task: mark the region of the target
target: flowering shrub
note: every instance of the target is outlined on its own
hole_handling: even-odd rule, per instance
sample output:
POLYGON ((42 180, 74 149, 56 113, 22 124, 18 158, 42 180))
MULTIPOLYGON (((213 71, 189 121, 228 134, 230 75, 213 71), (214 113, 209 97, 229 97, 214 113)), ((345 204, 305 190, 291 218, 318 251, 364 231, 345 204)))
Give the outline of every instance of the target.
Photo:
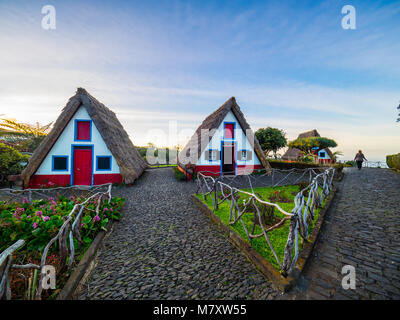
MULTIPOLYGON (((25 248, 28 250, 35 250, 42 251, 47 244, 58 232, 66 218, 73 208, 75 204, 83 202, 83 199, 73 197, 67 198, 62 196, 57 199, 51 198, 48 200, 34 200, 31 204, 25 199, 20 203, 7 204, 0 201, 0 253, 16 241, 23 238, 27 243, 25 248)), ((109 203, 105 198, 100 205, 99 215, 96 214, 96 210, 98 199, 95 198, 87 203, 83 212, 81 228, 81 236, 84 244, 90 244, 100 229, 104 229, 110 219, 119 220, 121 216, 120 212, 125 200, 124 198, 113 197, 109 203)))

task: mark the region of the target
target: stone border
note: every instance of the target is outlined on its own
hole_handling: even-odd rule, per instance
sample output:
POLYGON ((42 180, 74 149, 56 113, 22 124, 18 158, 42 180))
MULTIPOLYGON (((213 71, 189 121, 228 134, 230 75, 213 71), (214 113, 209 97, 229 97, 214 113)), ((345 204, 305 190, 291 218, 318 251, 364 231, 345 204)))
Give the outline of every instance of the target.
POLYGON ((318 219, 310 235, 309 241, 304 244, 303 248, 300 252, 294 270, 285 278, 259 253, 235 231, 228 226, 226 226, 218 216, 205 204, 193 194, 192 198, 197 206, 205 213, 224 235, 228 237, 232 244, 240 250, 247 258, 262 274, 267 280, 271 281, 274 286, 279 290, 283 292, 288 292, 296 283, 313 249, 314 245, 317 240, 325 215, 329 208, 337 190, 337 187, 333 187, 328 197, 325 205, 320 212, 318 219))
POLYGON ((96 254, 105 236, 111 233, 114 224, 114 220, 110 220, 106 227, 107 231, 101 230, 97 235, 89 247, 80 261, 78 265, 74 270, 72 274, 67 281, 60 293, 57 295, 56 300, 72 300, 76 291, 81 283, 87 278, 92 270, 95 266, 95 260, 96 254))

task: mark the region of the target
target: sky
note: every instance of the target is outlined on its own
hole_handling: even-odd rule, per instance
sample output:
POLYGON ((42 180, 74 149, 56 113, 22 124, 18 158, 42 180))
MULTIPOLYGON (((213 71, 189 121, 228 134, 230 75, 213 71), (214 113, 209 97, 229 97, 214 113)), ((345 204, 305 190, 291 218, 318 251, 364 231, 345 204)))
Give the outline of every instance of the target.
POLYGON ((383 161, 386 155, 400 152, 400 123, 396 123, 400 98, 400 1, 211 1, 46 1, 0 0, 0 115, 24 122, 45 124, 56 120, 62 108, 81 86, 115 112, 135 145, 145 145, 150 141, 160 146, 184 145, 205 117, 231 97, 235 97, 252 129, 270 126, 285 130, 288 140, 294 140, 300 132, 317 129, 321 135, 334 139, 339 145, 332 151, 343 151, 342 160, 352 159, 361 148, 369 161, 383 161), (50 4, 56 9, 56 29, 42 29, 42 8, 50 4), (352 5, 356 11, 356 29, 342 29, 343 5, 352 5))

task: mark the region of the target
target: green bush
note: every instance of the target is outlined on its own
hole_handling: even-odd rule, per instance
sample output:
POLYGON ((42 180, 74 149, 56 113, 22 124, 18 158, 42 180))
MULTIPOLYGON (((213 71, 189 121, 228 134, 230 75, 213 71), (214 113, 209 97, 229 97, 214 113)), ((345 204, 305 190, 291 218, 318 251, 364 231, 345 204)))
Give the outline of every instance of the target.
POLYGON ((29 159, 29 155, 24 155, 12 147, 2 143, 0 143, 0 185, 6 183, 8 175, 15 175, 20 174, 26 165, 29 159))
POLYGON ((356 166, 356 162, 353 160, 349 161, 347 161, 346 160, 345 165, 355 167, 356 166))
POLYGON ((400 152, 399 154, 389 155, 387 155, 386 159, 387 165, 391 168, 397 169, 400 170, 400 152))
POLYGON ((287 162, 279 160, 271 160, 269 159, 268 161, 272 168, 281 169, 291 169, 295 168, 300 169, 310 168, 311 167, 316 168, 321 167, 321 165, 313 163, 301 162, 287 162))
POLYGON ((176 167, 173 167, 174 174, 176 179, 179 181, 187 181, 187 179, 186 175, 182 172, 176 167))

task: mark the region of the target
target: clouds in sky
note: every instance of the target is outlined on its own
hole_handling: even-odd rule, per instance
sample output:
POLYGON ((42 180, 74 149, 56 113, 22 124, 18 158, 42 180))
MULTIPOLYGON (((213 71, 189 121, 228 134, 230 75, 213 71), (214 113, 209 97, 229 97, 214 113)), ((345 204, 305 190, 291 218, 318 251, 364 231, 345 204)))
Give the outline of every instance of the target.
POLYGON ((347 158, 352 158, 355 150, 361 147, 374 158, 383 159, 385 154, 398 152, 400 127, 395 121, 397 104, 400 99, 400 44, 399 40, 400 28, 400 1, 353 1, 357 14, 357 30, 345 30, 341 28, 341 9, 345 2, 285 1, 152 1, 140 2, 110 1, 106 2, 52 1, 57 11, 57 30, 46 31, 41 28, 41 1, 1 1, 0 6, 0 39, 2 46, 0 53, 0 113, 23 121, 47 123, 54 120, 78 86, 82 86, 116 112, 135 144, 147 144, 146 129, 159 128, 167 131, 169 121, 177 121, 178 128, 194 131, 204 118, 231 96, 236 97, 253 129, 268 126, 283 128, 292 140, 299 132, 316 128, 321 134, 334 138, 347 158))

